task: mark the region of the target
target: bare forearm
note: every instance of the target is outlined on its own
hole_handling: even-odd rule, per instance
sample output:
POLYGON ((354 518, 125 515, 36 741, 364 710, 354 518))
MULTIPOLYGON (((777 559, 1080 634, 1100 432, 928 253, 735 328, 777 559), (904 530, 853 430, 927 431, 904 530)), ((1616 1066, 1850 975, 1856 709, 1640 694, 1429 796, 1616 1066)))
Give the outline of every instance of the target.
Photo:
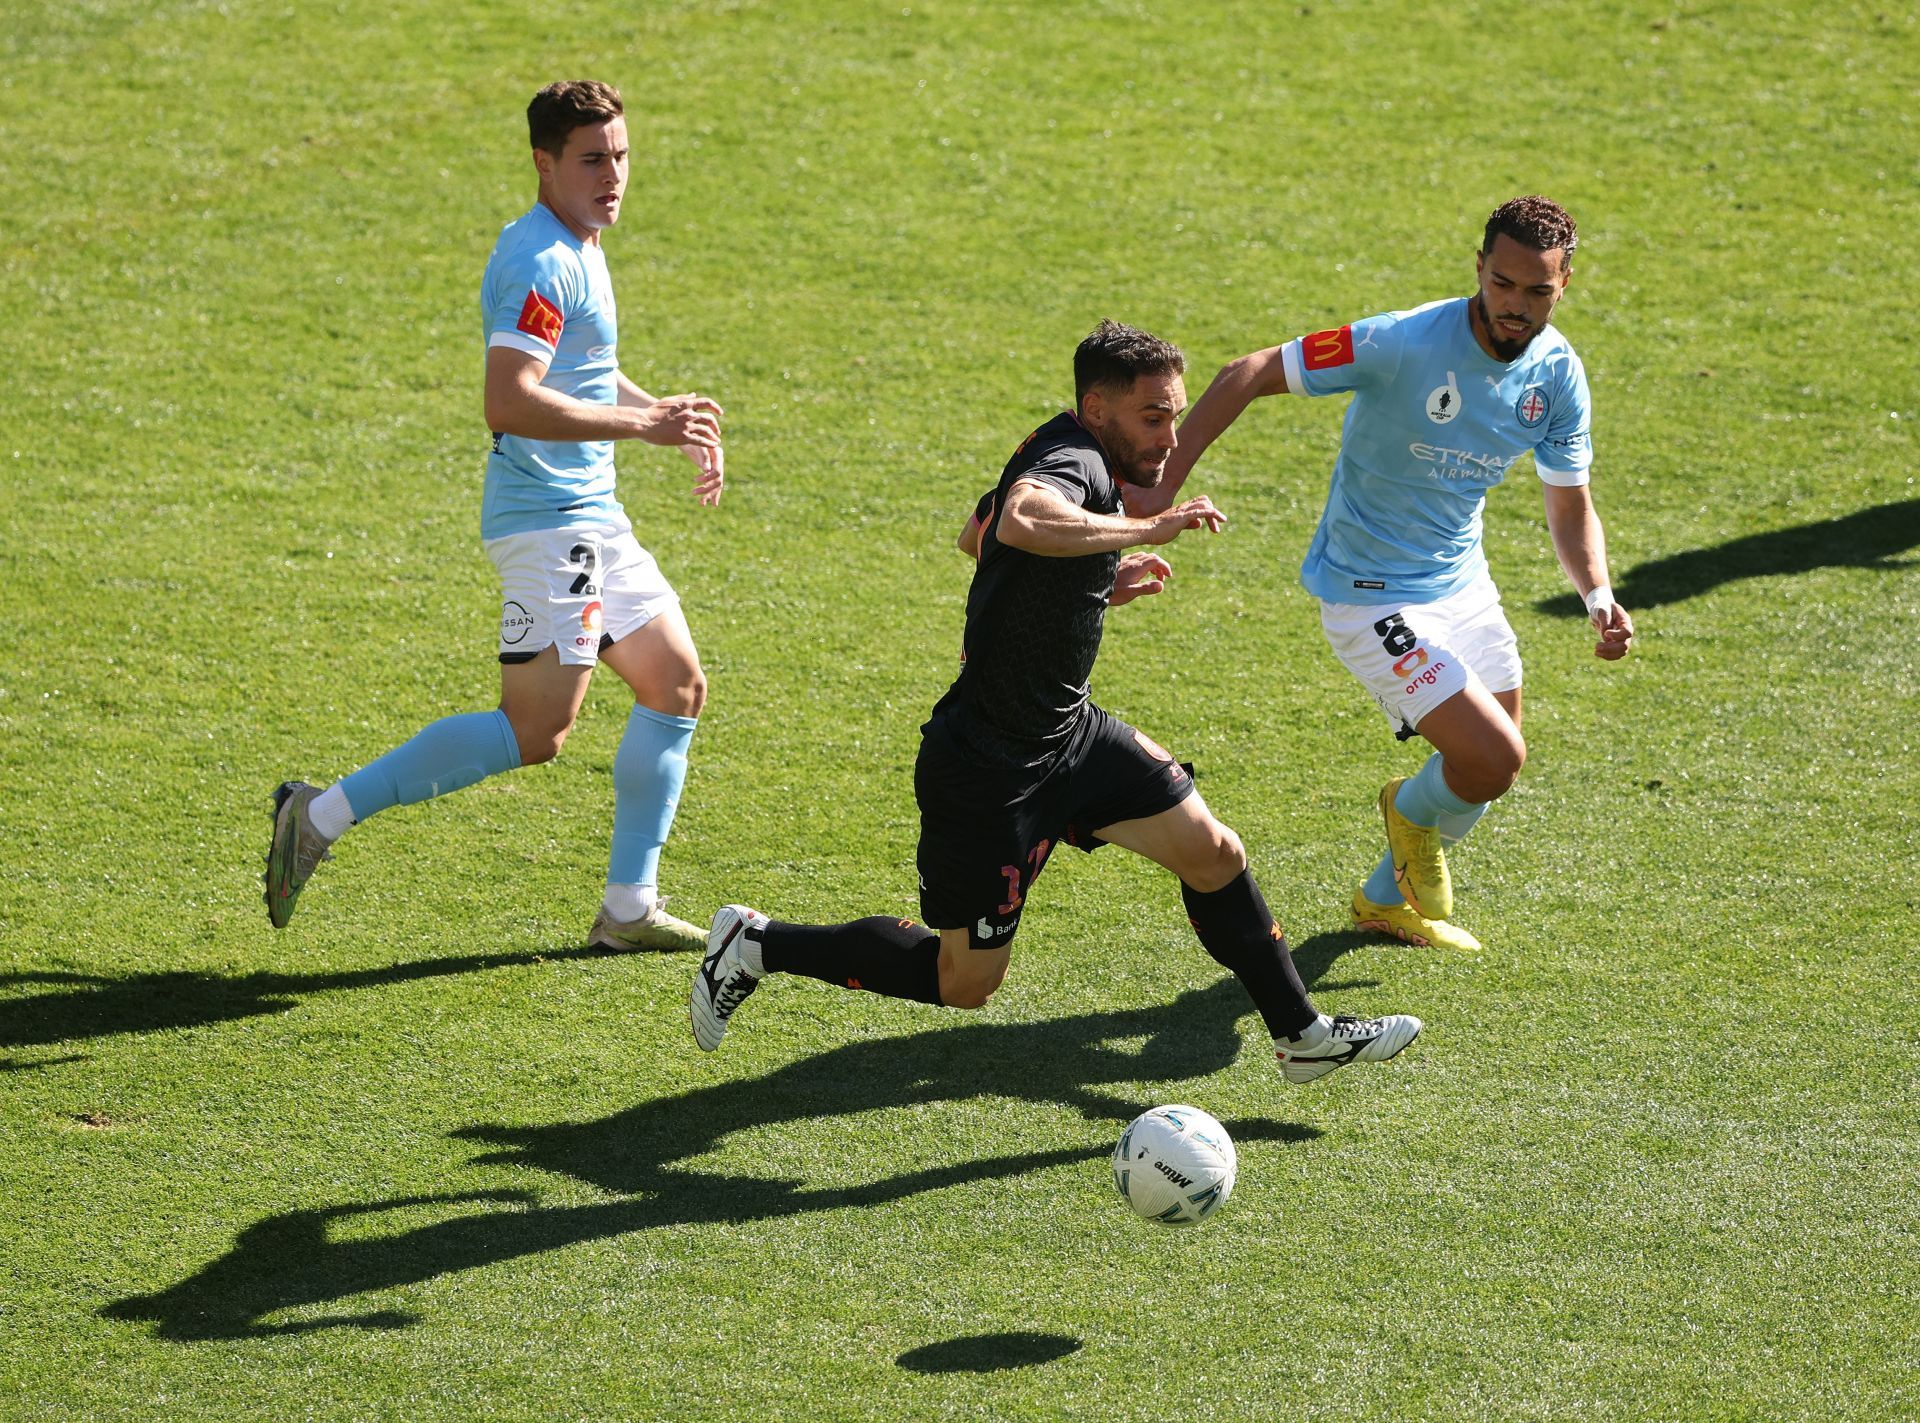
POLYGON ((1013 485, 996 527, 1000 543, 1043 557, 1075 557, 1115 551, 1136 545, 1169 543, 1185 530, 1204 528, 1216 532, 1225 524, 1225 516, 1205 495, 1145 517, 1103 514, 1084 509, 1045 484, 1021 482, 1013 485))
POLYGON ((648 426, 639 416, 649 405, 628 404, 624 397, 617 406, 582 401, 539 384, 516 390, 503 400, 488 403, 488 423, 492 432, 541 441, 583 441, 637 439, 648 426))
POLYGON ((1012 501, 999 522, 998 535, 1002 543, 1043 557, 1071 557, 1115 551, 1146 542, 1154 523, 1150 520, 1104 515, 1066 504, 1012 501))
POLYGON ((1576 502, 1550 499, 1548 505, 1549 530, 1559 563, 1574 588, 1583 598, 1594 589, 1609 585, 1606 543, 1603 527, 1590 502, 1583 498, 1576 502))

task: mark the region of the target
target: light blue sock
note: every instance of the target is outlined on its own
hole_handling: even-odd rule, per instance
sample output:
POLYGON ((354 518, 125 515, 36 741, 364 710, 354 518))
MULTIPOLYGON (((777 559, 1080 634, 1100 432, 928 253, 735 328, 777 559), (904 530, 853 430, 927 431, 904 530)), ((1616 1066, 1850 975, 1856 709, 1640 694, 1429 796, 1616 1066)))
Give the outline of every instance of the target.
POLYGON ((460 789, 488 776, 518 768, 521 764, 516 736, 503 710, 456 715, 431 723, 408 741, 338 782, 358 822, 398 804, 412 804, 460 789))
POLYGON ((1397 883, 1390 849, 1384 855, 1363 886, 1362 893, 1365 898, 1377 905, 1389 907, 1405 902, 1397 883))
POLYGON ((1424 827, 1434 827, 1444 813, 1462 817, 1475 808, 1475 803, 1460 798, 1445 783, 1441 754, 1436 751, 1428 759, 1417 774, 1403 782, 1395 798, 1394 807, 1411 823, 1424 827))
POLYGON ((1466 812, 1458 814, 1443 812, 1438 818, 1436 823, 1444 847, 1450 847, 1465 838, 1490 807, 1491 802, 1470 805, 1466 812))
POLYGON ((615 810, 608 876, 608 884, 657 885, 658 860, 673 823, 687 768, 687 750, 697 719, 670 715, 637 705, 633 709, 614 760, 615 810))

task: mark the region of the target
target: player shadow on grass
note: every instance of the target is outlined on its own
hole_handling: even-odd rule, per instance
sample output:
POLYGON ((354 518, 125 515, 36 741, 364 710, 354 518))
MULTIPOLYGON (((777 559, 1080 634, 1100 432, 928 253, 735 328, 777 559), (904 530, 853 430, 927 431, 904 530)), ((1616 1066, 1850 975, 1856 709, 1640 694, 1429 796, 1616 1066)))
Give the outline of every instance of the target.
MULTIPOLYGON (((196 1027, 288 1011, 306 994, 364 988, 543 962, 618 956, 619 951, 599 948, 566 948, 545 951, 462 956, 411 961, 363 970, 326 973, 255 973, 231 976, 196 972, 147 973, 116 978, 67 972, 33 971, 0 974, 0 995, 24 986, 45 986, 50 990, 24 996, 0 996, 0 1049, 48 1046, 77 1040, 196 1027)), ((10 1070, 33 1068, 72 1058, 40 1062, 0 1059, 10 1070)))
MULTIPOLYGON (((182 1341, 259 1337, 336 1327, 401 1328, 415 1321, 411 1312, 385 1308, 274 1322, 270 1316, 596 1240, 665 1226, 745 1222, 885 1204, 933 1190, 1101 1160, 1111 1150, 1111 1130, 1154 1103, 1182 1096, 1180 1087, 1140 1095, 1135 1082, 1169 1083, 1219 1072, 1240 1055, 1239 1021, 1253 1011, 1237 981, 1227 978, 1158 1006, 1078 1015, 1036 1023, 969 1022, 830 1049, 772 1072, 652 1100, 596 1121, 532 1127, 473 1126, 453 1135, 499 1146, 475 1162, 533 1166, 621 1192, 623 1199, 572 1206, 542 1206, 528 1190, 482 1190, 284 1212, 245 1228, 230 1251, 170 1288, 113 1302, 99 1312, 109 1319, 151 1321, 158 1336, 182 1341), (854 1185, 818 1186, 781 1176, 746 1176, 695 1169, 686 1165, 735 1133, 784 1124, 987 1097, 1059 1104, 1105 1126, 1091 1142, 948 1161, 854 1185), (382 1235, 340 1237, 337 1224, 387 1212, 451 1208, 480 1203, 494 1206, 382 1235)), ((1313 1126, 1245 1117, 1225 1123, 1237 1140, 1298 1143, 1321 1135, 1313 1126)), ((1296 953, 1310 984, 1362 936, 1342 933, 1310 941, 1296 953)), ((1271 1073, 1276 1097, 1287 1091, 1271 1064, 1253 1061, 1245 1069, 1271 1073)), ((772 991, 808 992, 797 980, 772 991)))
MULTIPOLYGON (((1802 574, 1821 567, 1860 567, 1893 570, 1915 567, 1920 559, 1900 557, 1920 545, 1920 498, 1871 507, 1841 517, 1738 538, 1707 548, 1691 550, 1647 562, 1631 570, 1615 589, 1621 604, 1631 612, 1685 601, 1731 581, 1764 576, 1802 574)), ((1548 615, 1585 616, 1583 601, 1570 592, 1536 602, 1536 609, 1548 615)))

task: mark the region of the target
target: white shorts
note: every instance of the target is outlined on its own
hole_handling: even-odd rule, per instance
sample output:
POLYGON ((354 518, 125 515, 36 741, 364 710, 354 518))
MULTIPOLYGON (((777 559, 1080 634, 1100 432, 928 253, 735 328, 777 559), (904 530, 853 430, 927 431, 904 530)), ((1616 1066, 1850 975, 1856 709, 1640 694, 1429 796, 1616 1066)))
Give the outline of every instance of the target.
POLYGON ((490 539, 483 546, 502 579, 502 609, 499 631, 499 658, 502 663, 528 662, 550 645, 557 646, 562 664, 593 664, 598 660, 603 638, 617 642, 679 602, 652 555, 638 544, 629 528, 593 527, 529 532, 490 539))
POLYGON ((1464 588, 1433 603, 1361 605, 1321 602, 1322 626, 1338 658, 1361 682, 1402 737, 1410 736, 1427 713, 1473 683, 1495 693, 1520 688, 1522 673, 1516 637, 1503 612, 1499 592, 1490 577, 1484 575, 1464 588))

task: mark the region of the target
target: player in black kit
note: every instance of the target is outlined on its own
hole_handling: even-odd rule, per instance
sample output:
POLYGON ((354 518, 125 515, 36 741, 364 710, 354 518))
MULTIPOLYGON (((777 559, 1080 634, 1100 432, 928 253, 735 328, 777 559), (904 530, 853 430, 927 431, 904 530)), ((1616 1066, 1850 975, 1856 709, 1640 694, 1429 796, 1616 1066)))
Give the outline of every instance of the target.
POLYGON ((1187 770, 1153 741, 1090 702, 1088 684, 1108 608, 1159 590, 1171 569, 1158 554, 1125 549, 1169 544, 1185 530, 1221 528, 1225 517, 1203 496, 1142 519, 1124 513, 1120 482, 1150 488, 1161 479, 1186 401, 1179 348, 1133 328, 1104 320, 1074 353, 1077 407, 1040 427, 1017 450, 978 513, 978 566, 969 592, 962 672, 925 723, 914 783, 922 821, 918 853, 922 913, 932 930, 889 916, 824 927, 784 923, 738 904, 718 911, 690 998, 694 1036, 704 1051, 718 1048, 733 1013, 768 973, 796 973, 851 988, 957 1008, 980 1008, 1004 979, 1025 899, 1051 852, 1063 842, 1088 850, 1115 843, 1176 873, 1189 917, 1207 952, 1241 980, 1274 1037, 1276 1055, 1289 1082, 1309 1082, 1351 1061, 1389 1059, 1412 1041, 1422 1025, 1413 1017, 1327 1018, 1313 1006, 1250 872, 1240 839, 1207 810, 1187 770))

